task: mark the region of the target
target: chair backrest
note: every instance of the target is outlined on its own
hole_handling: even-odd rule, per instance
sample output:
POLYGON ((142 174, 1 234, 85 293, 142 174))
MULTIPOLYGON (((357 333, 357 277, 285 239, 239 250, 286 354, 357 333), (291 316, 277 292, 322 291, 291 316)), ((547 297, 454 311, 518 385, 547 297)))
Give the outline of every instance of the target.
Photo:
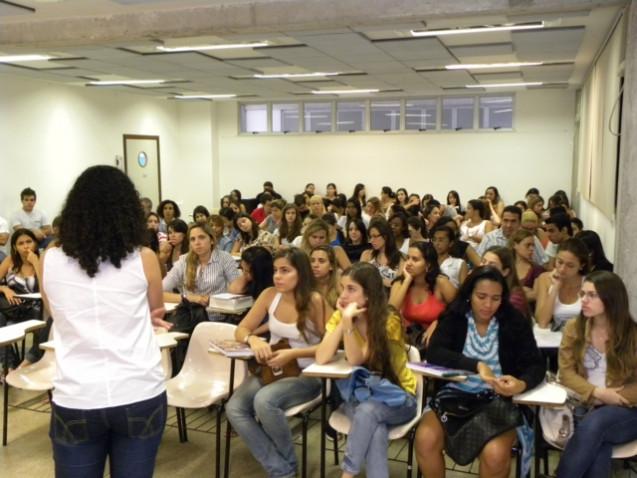
MULTIPOLYGON (((231 360, 222 355, 209 352, 210 340, 234 340, 236 326, 232 324, 213 322, 202 322, 195 327, 190 340, 183 366, 179 375, 192 375, 199 380, 228 380, 231 366, 231 360)), ((243 380, 247 374, 247 366, 244 360, 235 360, 235 379, 234 386, 237 387, 243 380)))
MULTIPOLYGON (((422 409, 423 393, 423 385, 424 383, 423 376, 419 374, 415 374, 416 378, 416 386, 417 409, 419 414, 422 409)), ((420 352, 418 350, 415 346, 407 346, 408 361, 413 362, 420 362, 421 360, 420 352)))

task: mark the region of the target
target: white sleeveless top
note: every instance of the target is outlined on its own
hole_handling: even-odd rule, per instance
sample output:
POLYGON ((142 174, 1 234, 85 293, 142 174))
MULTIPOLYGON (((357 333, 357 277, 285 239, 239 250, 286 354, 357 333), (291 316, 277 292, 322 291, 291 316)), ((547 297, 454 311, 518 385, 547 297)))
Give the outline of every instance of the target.
POLYGON ((469 221, 466 221, 461 224, 460 229, 461 236, 460 239, 467 242, 476 248, 479 243, 469 239, 469 238, 474 236, 478 237, 482 239, 484 237, 488 221, 484 219, 481 223, 475 226, 469 226, 469 221))
POLYGON ((153 398, 165 390, 160 351, 153 332, 147 295, 148 284, 143 268, 140 252, 136 250, 124 259, 119 270, 109 262, 102 262, 95 277, 90 278, 75 259, 68 256, 59 248, 51 248, 45 256, 43 288, 48 298, 53 319, 53 327, 56 346, 55 353, 57 369, 53 392, 53 402, 63 407, 79 409, 94 409, 118 406, 153 398))
MULTIPOLYGON (((275 313, 282 296, 279 291, 275 296, 268 310, 269 317, 268 321, 270 333, 270 344, 274 344, 278 342, 282 339, 287 339, 291 348, 306 348, 318 344, 321 339, 315 332, 313 322, 308 320, 305 333, 310 341, 306 341, 298 329, 295 323, 286 323, 282 322, 276 318, 275 313)), ((297 362, 300 368, 304 368, 314 363, 314 358, 307 357, 305 358, 298 358, 297 362)))
MULTIPOLYGON (((581 311, 581 300, 579 296, 575 302, 571 304, 564 304, 559 300, 559 293, 555 300, 553 311, 553 321, 556 329, 561 329, 569 319, 571 319, 579 315, 581 311)), ((550 294, 553 286, 549 286, 549 294, 550 294)))
POLYGON ((459 288, 460 284, 460 270, 464 261, 462 259, 449 256, 440 265, 440 271, 447 276, 454 287, 459 288))

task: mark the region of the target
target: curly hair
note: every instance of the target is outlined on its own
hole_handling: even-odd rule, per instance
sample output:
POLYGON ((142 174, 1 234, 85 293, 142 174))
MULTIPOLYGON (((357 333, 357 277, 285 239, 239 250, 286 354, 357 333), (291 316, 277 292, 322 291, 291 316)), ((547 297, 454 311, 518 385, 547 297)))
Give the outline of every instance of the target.
POLYGON ((159 218, 164 219, 164 208, 167 204, 171 204, 173 206, 174 210, 174 219, 180 218, 181 216, 181 211, 179 207, 176 202, 170 199, 166 199, 162 201, 161 201, 157 208, 157 214, 161 217, 159 218))
POLYGON ((139 195, 130 179, 120 170, 112 166, 101 165, 88 168, 79 176, 68 194, 61 216, 59 243, 66 255, 78 260, 80 266, 90 277, 94 277, 98 271, 100 262, 110 261, 115 267, 120 268, 122 260, 145 242, 146 227, 143 210, 139 199, 139 195))
POLYGON ((35 235, 31 230, 25 228, 22 228, 15 230, 11 237, 10 246, 10 252, 12 263, 12 270, 19 273, 24 263, 17 249, 17 243, 18 239, 22 236, 28 236, 32 240, 34 247, 34 253, 39 256, 39 251, 37 245, 38 241, 35 235))

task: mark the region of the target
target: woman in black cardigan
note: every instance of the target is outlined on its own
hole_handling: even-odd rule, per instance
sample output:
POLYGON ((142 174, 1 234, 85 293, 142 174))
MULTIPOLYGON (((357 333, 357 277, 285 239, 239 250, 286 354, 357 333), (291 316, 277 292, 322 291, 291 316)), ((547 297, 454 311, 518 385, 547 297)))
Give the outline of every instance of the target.
MULTIPOLYGON (((477 373, 457 387, 466 392, 476 393, 488 387, 502 397, 511 397, 536 386, 544 379, 545 367, 533 335, 531 323, 512 307, 508 299, 509 292, 505 280, 497 270, 491 267, 479 267, 473 271, 464 283, 457 298, 440 318, 438 327, 431 340, 427 353, 427 361, 433 364, 477 373)), ((437 415, 430 410, 424 415, 417 432, 416 447, 419 466, 425 478, 443 477, 445 471, 443 455, 445 436, 443 427, 437 415)), ((511 448, 516 439, 516 431, 512 429, 490 440, 480 452, 480 476, 492 478, 509 476, 511 448)))

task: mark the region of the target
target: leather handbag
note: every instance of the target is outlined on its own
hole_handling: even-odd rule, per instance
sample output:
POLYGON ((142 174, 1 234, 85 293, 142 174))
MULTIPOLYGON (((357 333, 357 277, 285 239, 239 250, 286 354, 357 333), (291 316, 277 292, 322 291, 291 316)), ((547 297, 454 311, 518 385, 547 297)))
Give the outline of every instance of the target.
MULTIPOLYGON (((279 368, 274 368, 264 364, 258 363, 255 359, 251 359, 248 363, 248 368, 251 373, 259 378, 264 386, 283 378, 290 377, 295 377, 301 375, 301 370, 296 360, 292 360, 279 368)), ((284 339, 270 346, 273 352, 280 350, 290 349, 291 348, 287 339, 284 339)))
POLYGON ((501 397, 491 390, 475 393, 464 392, 455 388, 443 387, 432 400, 430 405, 441 422, 445 433, 445 449, 449 457, 453 459, 457 464, 466 465, 472 462, 480 453, 483 448, 490 440, 507 431, 523 424, 521 413, 511 400, 501 397))

